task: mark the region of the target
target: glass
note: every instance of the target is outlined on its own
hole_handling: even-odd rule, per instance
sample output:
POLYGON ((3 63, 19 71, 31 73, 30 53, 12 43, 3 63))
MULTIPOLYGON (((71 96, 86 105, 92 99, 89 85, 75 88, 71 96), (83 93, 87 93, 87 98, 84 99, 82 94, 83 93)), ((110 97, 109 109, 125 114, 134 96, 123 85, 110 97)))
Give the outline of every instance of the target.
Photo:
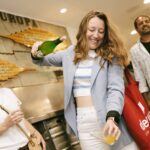
POLYGON ((109 134, 105 132, 104 134, 103 129, 103 128, 98 129, 100 130, 95 130, 91 132, 91 134, 94 138, 95 137, 101 141, 109 145, 111 145, 115 144, 116 140, 115 136, 111 135, 109 135, 109 134))
POLYGON ((103 138, 105 143, 111 145, 113 145, 114 144, 116 140, 114 136, 110 135, 105 135, 103 138))

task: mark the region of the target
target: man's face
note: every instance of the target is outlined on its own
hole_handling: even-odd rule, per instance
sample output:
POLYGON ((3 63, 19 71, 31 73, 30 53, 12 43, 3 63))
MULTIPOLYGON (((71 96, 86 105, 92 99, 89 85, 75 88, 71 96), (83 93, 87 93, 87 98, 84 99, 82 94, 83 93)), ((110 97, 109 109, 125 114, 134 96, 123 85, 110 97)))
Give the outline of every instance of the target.
POLYGON ((149 35, 150 33, 150 18, 145 16, 141 16, 143 17, 139 17, 136 22, 137 24, 137 32, 141 35, 149 35))

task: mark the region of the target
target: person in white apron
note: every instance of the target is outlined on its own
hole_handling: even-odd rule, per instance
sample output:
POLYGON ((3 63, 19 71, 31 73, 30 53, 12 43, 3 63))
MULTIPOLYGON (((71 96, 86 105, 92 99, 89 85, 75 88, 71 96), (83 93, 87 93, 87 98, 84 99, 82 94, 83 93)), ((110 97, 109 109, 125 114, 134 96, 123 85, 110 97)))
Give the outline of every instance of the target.
POLYGON ((37 138, 37 140, 40 145, 41 142, 43 149, 44 150, 46 150, 46 147, 45 142, 42 137, 40 133, 25 119, 23 113, 20 108, 21 102, 9 88, 0 88, 0 106, 3 106, 1 107, 0 108, 0 150, 28 150, 28 145, 27 145, 29 140, 28 139, 24 134, 16 125, 17 124, 19 124, 29 136, 31 135, 37 138), (8 110, 5 111, 9 111, 9 114, 6 113, 2 108, 2 107, 8 110))

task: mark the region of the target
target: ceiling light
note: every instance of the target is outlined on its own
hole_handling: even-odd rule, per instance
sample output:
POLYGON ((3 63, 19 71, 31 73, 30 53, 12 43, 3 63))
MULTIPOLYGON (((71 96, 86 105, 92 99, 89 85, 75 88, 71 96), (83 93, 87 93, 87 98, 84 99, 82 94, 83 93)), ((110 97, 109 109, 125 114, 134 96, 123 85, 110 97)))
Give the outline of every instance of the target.
POLYGON ((61 10, 60 8, 60 13, 66 13, 67 11, 67 9, 66 8, 62 8, 61 10))
POLYGON ((144 0, 144 4, 146 4, 150 3, 150 0, 144 0))
POLYGON ((132 35, 138 34, 137 33, 137 31, 135 30, 133 30, 129 33, 132 35))

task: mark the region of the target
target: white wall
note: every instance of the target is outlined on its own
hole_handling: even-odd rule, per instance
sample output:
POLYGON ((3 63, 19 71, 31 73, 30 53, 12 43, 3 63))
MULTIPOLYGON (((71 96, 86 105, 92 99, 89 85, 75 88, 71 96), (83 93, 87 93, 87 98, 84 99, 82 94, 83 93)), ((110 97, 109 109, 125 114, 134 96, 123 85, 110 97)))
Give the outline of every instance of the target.
POLYGON ((66 28, 68 32, 70 39, 72 43, 72 44, 76 44, 76 36, 78 29, 67 26, 66 28))

